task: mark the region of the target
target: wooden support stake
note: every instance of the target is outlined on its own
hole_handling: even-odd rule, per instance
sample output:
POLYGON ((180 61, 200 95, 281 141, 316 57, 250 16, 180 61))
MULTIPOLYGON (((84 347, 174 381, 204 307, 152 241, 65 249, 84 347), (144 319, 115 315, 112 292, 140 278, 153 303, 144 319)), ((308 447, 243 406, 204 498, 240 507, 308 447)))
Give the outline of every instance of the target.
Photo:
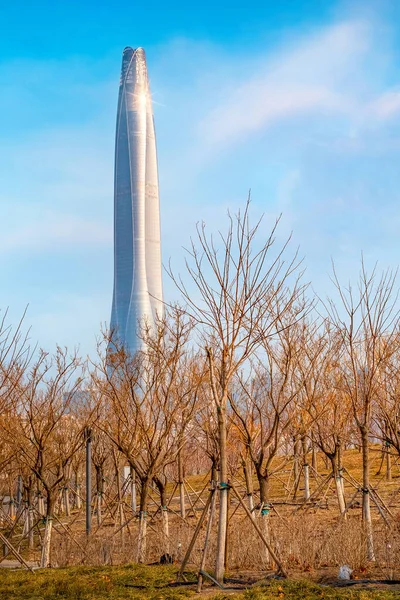
POLYGON ((261 530, 255 520, 253 519, 249 510, 234 486, 231 484, 230 486, 234 493, 237 498, 244 509, 253 526, 256 530, 259 536, 267 548, 269 552, 271 557, 276 564, 278 568, 278 572, 282 577, 287 578, 287 574, 284 569, 282 564, 276 555, 268 541, 265 538, 261 530))
POLYGON ((209 539, 211 531, 216 501, 216 491, 214 488, 212 491, 212 497, 209 517, 207 525, 205 540, 203 550, 201 562, 199 570, 198 579, 198 586, 197 590, 199 594, 201 591, 203 579, 203 575, 206 562, 207 551, 209 539))
POLYGON ((331 472, 320 484, 314 492, 308 498, 304 499, 300 506, 299 506, 293 511, 296 512, 301 509, 304 505, 308 504, 313 498, 313 497, 319 493, 328 482, 330 482, 331 478, 333 477, 333 473, 331 472))
POLYGON ((9 550, 17 559, 20 563, 24 565, 27 569, 33 573, 34 572, 33 570, 19 553, 13 546, 5 536, 0 532, 0 540, 6 545, 9 550))
POLYGON ((200 570, 201 575, 207 577, 213 583, 222 589, 225 589, 225 587, 216 580, 216 579, 206 572, 207 571, 202 570, 201 572, 200 570))
POLYGON ((187 551, 184 558, 177 577, 177 581, 179 581, 182 575, 187 563, 189 559, 197 538, 204 520, 213 495, 213 489, 209 495, 204 509, 197 524, 195 531, 191 540, 187 551))

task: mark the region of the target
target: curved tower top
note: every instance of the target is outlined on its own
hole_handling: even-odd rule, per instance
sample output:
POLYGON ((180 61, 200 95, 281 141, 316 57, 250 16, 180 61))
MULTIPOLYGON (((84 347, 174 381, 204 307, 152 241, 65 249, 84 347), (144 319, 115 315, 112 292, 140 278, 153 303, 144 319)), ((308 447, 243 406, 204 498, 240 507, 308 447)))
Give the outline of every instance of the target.
POLYGON ((145 51, 141 48, 126 47, 123 52, 118 102, 115 145, 114 201, 114 288, 111 321, 111 332, 131 355, 143 347, 139 332, 143 324, 153 325, 157 316, 162 316, 163 308, 158 175, 156 145, 153 114, 145 51))

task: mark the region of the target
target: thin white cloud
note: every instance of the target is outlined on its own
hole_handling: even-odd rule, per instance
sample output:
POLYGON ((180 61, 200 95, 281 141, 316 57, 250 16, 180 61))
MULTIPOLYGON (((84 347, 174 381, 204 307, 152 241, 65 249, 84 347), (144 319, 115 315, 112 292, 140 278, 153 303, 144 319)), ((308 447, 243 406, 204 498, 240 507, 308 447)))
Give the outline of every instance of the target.
POLYGON ((371 102, 366 109, 366 116, 380 120, 389 120, 397 116, 400 112, 400 89, 394 89, 383 93, 371 102))
POLYGON ((313 114, 317 111, 325 113, 348 113, 354 111, 358 84, 360 63, 370 48, 369 29, 365 23, 355 21, 331 26, 310 38, 298 42, 288 51, 282 51, 273 57, 266 56, 263 65, 259 59, 249 64, 249 69, 238 72, 236 85, 227 89, 224 101, 214 108, 201 123, 201 133, 209 142, 226 143, 237 140, 271 124, 291 116, 307 113, 313 114))

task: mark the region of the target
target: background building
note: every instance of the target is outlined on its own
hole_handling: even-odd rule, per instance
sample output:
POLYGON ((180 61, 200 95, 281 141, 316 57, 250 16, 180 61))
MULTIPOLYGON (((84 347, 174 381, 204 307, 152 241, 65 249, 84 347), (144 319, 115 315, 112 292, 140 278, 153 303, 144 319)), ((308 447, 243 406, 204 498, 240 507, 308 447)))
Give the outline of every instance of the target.
POLYGON ((148 78, 145 53, 142 48, 134 49, 127 46, 123 53, 116 126, 114 198, 114 287, 111 320, 111 331, 131 354, 142 347, 142 342, 138 336, 139 328, 144 321, 150 324, 154 323, 156 314, 162 315, 162 285, 158 172, 154 123, 150 90, 148 78))

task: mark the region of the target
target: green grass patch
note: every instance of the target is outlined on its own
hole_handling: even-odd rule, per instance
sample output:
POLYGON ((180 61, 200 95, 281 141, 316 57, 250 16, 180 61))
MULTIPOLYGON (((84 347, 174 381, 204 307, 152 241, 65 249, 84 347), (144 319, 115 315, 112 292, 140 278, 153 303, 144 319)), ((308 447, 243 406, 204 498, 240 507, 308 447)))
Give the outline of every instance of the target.
POLYGON ((186 586, 176 587, 170 585, 176 581, 177 570, 176 566, 125 565, 116 567, 74 567, 62 569, 39 570, 34 573, 2 569, 0 573, 0 600, 56 600, 60 599, 75 600, 182 600, 186 598, 207 598, 211 600, 227 600, 233 598, 237 600, 382 600, 394 600, 400 597, 399 591, 338 589, 319 586, 304 580, 273 581, 265 585, 258 585, 240 592, 208 590, 200 596, 186 586))
POLYGON ((123 600, 141 600, 145 598, 151 600, 178 600, 189 597, 193 592, 184 587, 180 588, 169 587, 176 579, 177 567, 165 566, 126 565, 117 567, 72 567, 60 569, 37 570, 33 573, 3 569, 0 574, 0 598, 14 600, 56 600, 60 599, 77 600, 98 600, 102 599, 123 600))
MULTIPOLYGON (((242 595, 242 600, 275 600, 279 599, 286 600, 394 600, 399 599, 399 592, 384 590, 364 590, 360 589, 356 590, 351 588, 343 589, 321 586, 305 580, 289 580, 281 582, 273 582, 267 586, 256 586, 245 591, 242 595)), ((225 596, 220 595, 220 600, 225 596)))

